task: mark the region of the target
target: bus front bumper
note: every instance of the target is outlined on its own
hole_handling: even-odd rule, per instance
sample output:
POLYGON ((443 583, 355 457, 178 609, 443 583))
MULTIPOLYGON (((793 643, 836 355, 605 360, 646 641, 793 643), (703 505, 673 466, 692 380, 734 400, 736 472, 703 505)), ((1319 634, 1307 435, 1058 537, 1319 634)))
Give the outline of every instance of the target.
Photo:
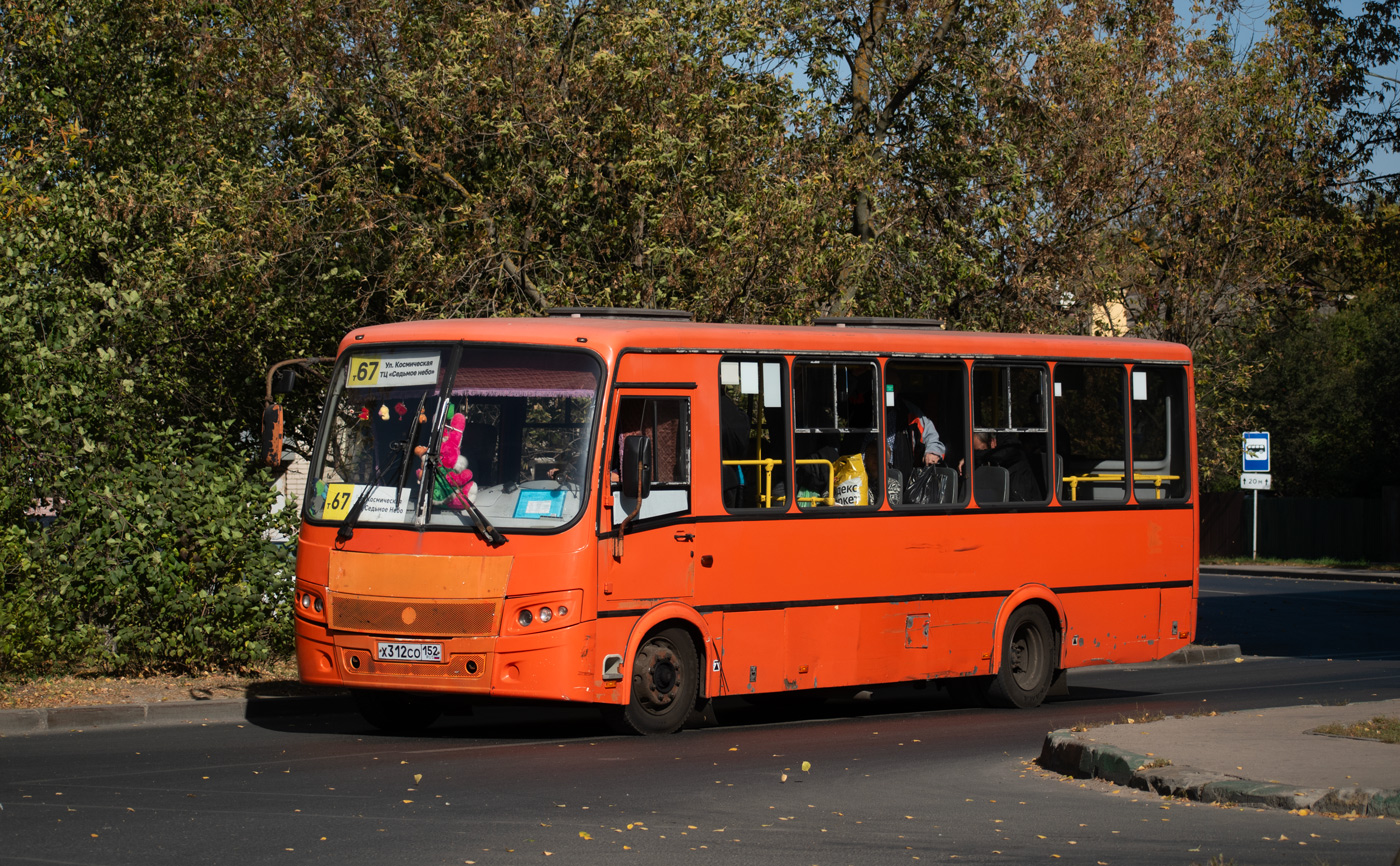
POLYGON ((339 687, 428 692, 444 692, 486 696, 591 702, 611 697, 611 690, 596 688, 593 664, 591 621, 527 635, 407 640, 397 637, 331 632, 323 626, 296 618, 297 659, 300 678, 304 683, 339 687), (379 644, 434 645, 441 648, 441 661, 387 661, 379 658, 379 644))

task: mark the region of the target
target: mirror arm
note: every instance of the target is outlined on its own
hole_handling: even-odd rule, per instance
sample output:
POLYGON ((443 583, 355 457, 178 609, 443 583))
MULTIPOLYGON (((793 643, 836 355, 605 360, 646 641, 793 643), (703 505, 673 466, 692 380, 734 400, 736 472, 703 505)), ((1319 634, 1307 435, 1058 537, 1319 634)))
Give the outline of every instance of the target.
POLYGON ((331 357, 314 357, 312 358, 303 358, 291 359, 279 362, 270 367, 266 375, 265 402, 270 405, 273 401, 272 387, 274 378, 277 371, 286 366, 295 364, 307 367, 314 364, 334 362, 335 358, 331 357))

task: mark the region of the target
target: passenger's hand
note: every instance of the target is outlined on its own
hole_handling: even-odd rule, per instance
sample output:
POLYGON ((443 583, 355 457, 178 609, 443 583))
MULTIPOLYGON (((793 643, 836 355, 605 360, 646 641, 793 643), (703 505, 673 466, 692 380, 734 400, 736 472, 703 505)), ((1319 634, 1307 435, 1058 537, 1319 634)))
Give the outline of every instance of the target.
POLYGON ((942 461, 940 456, 926 451, 922 458, 925 465, 935 465, 942 461))

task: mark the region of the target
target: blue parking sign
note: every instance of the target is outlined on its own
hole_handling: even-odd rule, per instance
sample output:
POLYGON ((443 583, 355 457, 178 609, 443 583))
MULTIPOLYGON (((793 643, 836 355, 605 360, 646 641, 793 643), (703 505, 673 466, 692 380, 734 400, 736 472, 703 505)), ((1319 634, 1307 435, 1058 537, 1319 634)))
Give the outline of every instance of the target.
POLYGON ((1243 437, 1243 472, 1270 472, 1270 438, 1268 432, 1244 432, 1243 437))

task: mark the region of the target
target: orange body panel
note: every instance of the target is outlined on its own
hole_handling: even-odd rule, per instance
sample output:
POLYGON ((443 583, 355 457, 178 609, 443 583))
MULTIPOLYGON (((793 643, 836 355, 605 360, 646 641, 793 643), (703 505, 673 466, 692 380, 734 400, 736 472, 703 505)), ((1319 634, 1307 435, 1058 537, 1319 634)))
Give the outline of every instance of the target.
POLYGON ((297 608, 297 656, 303 680, 330 685, 617 703, 629 700, 630 662, 645 635, 661 624, 682 624, 694 636, 706 696, 984 675, 998 670, 1003 626, 1019 604, 1042 604, 1060 636, 1059 668, 1157 659, 1185 645, 1195 633, 1197 562, 1194 417, 1189 416, 1190 496, 1172 507, 1071 508, 1059 506, 997 511, 973 507, 918 513, 881 508, 728 513, 721 500, 718 383, 720 353, 764 350, 785 356, 846 354, 882 359, 894 353, 973 357, 1142 359, 1179 365, 1191 373, 1185 348, 1151 341, 881 330, 683 325, 553 318, 405 323, 353 332, 340 350, 383 342, 474 341, 588 348, 599 355, 608 373, 597 434, 592 439, 587 505, 579 520, 553 534, 520 534, 495 550, 473 533, 363 527, 338 551, 333 526, 308 521, 303 528, 297 566, 297 589, 324 601, 324 615, 297 608), (629 528, 618 556, 613 494, 606 480, 616 395, 660 395, 690 401, 689 507, 680 514, 629 528), (386 640, 441 644, 441 663, 376 662, 375 644, 386 640), (570 613, 543 626, 519 627, 521 607, 565 605, 570 613), (605 659, 621 656, 621 677, 605 678, 605 659))

